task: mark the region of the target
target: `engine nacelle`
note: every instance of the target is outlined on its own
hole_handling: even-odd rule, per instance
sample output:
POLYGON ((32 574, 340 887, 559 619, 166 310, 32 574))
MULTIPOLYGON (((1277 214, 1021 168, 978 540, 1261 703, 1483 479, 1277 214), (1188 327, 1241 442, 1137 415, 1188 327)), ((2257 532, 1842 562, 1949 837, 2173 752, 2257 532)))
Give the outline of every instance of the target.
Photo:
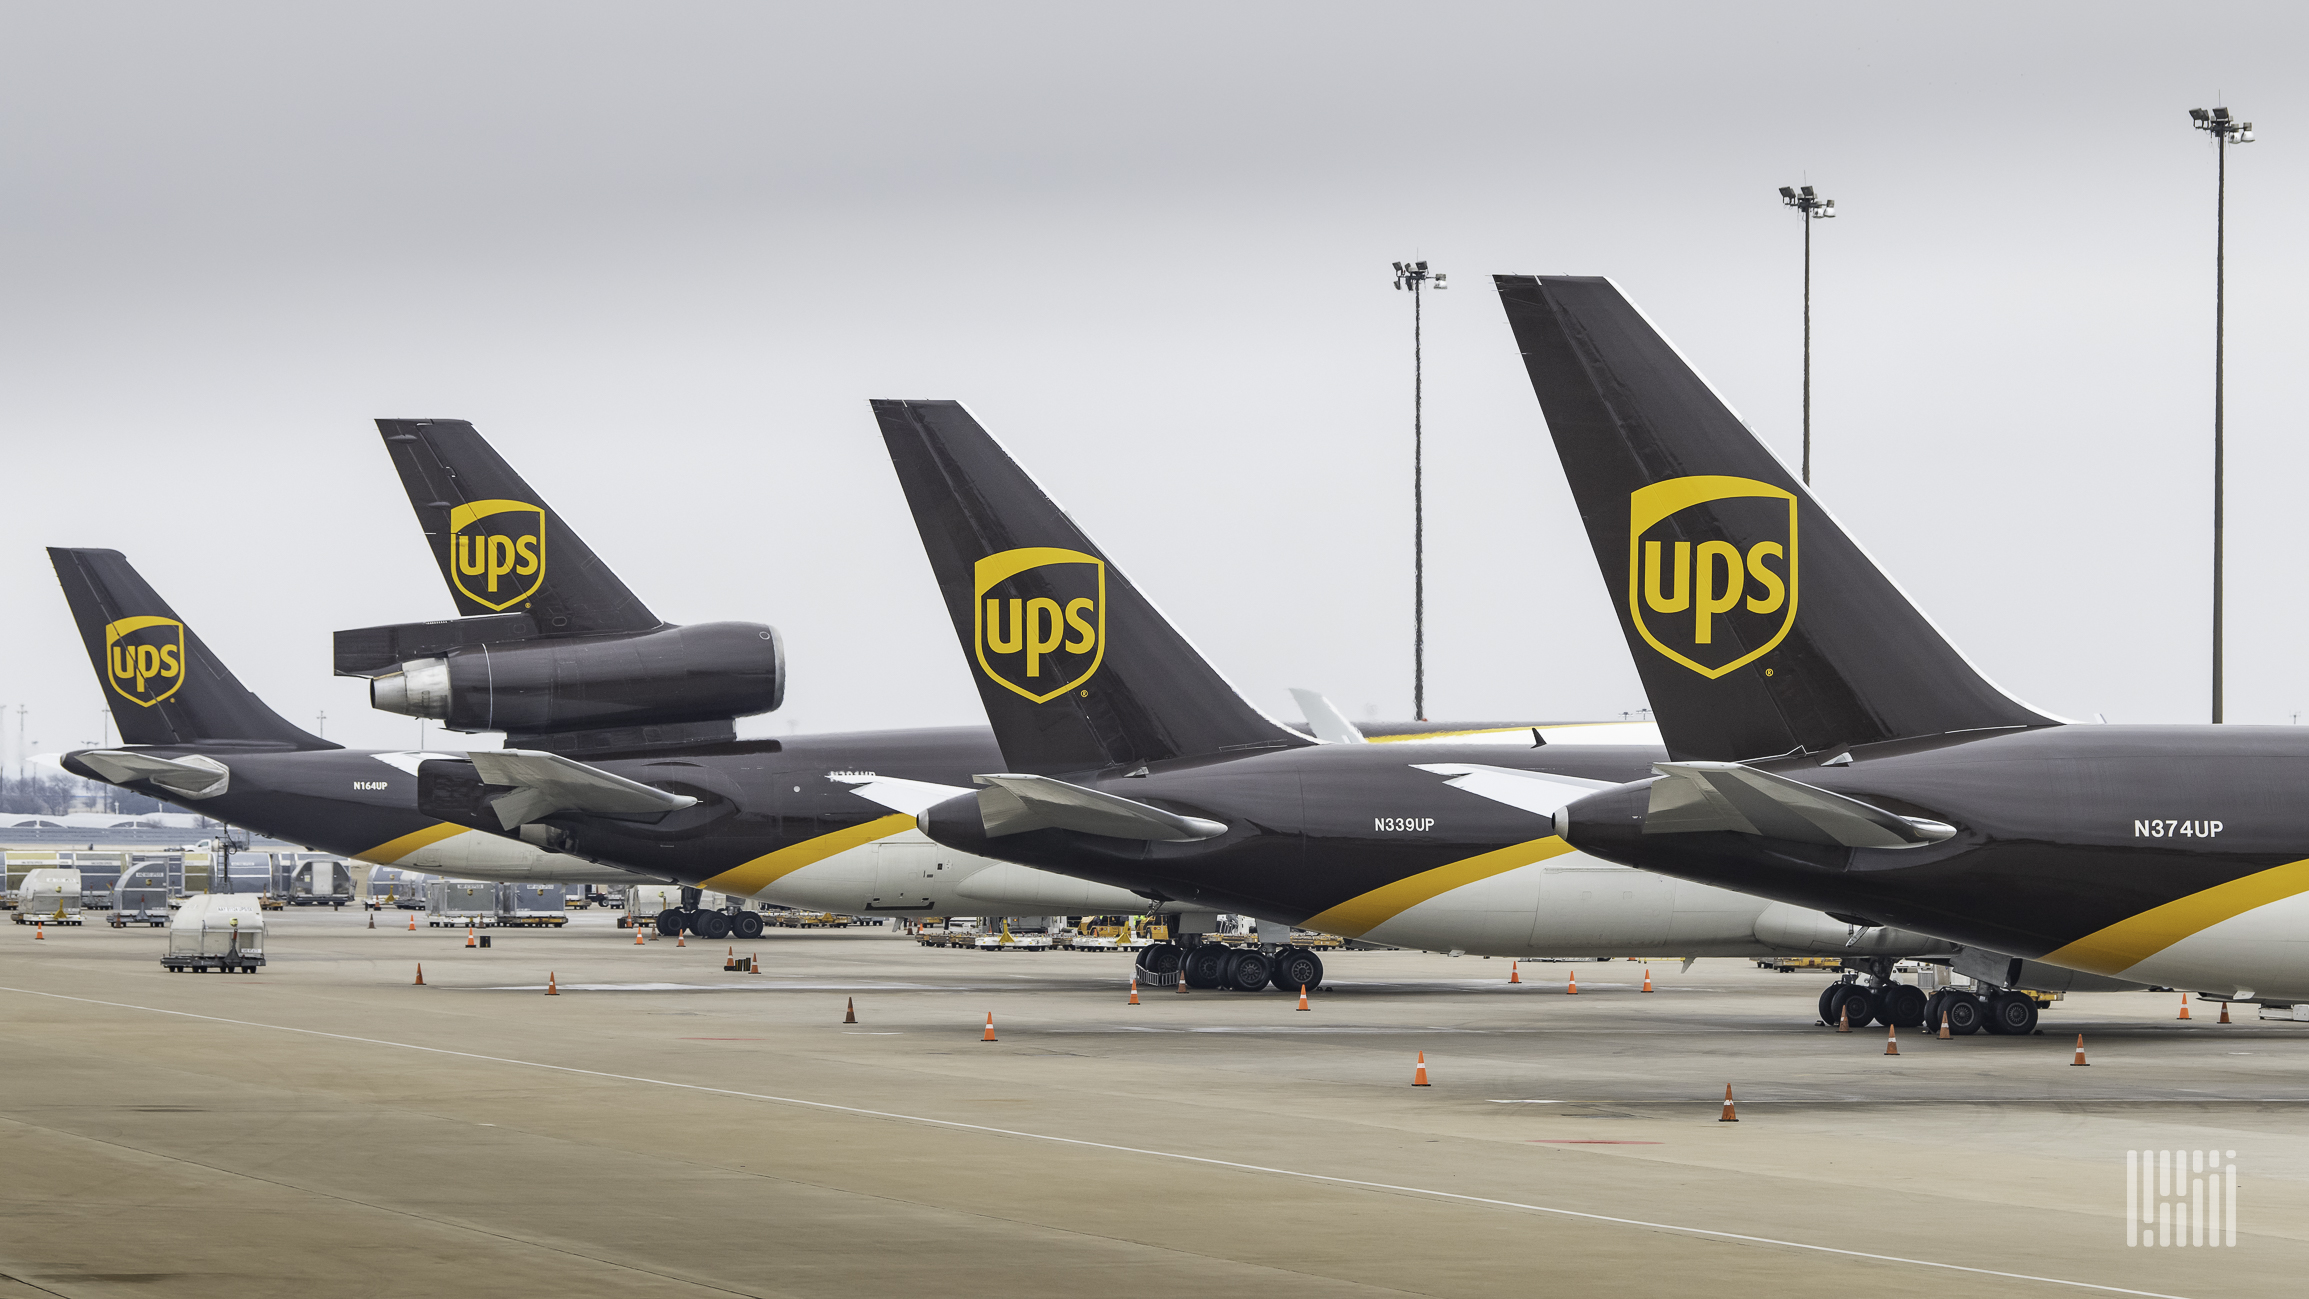
POLYGON ((635 635, 539 639, 461 646, 439 656, 412 660, 371 681, 371 703, 380 710, 439 720, 456 732, 502 731, 517 735, 719 722, 775 710, 782 702, 784 671, 782 643, 774 628, 754 623, 720 622, 660 629, 635 635))

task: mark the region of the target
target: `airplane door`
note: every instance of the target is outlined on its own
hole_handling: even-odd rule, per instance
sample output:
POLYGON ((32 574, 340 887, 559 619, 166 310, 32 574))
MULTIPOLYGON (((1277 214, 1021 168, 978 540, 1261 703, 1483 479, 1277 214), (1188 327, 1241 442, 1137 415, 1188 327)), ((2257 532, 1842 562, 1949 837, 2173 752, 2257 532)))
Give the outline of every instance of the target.
POLYGON ((937 875, 940 855, 945 851, 940 845, 928 842, 883 841, 876 845, 877 855, 874 895, 869 908, 875 911, 928 910, 932 903, 932 892, 937 875))

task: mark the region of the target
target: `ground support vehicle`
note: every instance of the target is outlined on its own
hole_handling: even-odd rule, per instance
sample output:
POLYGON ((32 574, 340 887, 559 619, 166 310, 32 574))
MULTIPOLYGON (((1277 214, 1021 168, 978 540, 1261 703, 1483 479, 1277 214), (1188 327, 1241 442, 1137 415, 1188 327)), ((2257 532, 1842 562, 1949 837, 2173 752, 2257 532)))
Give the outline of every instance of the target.
POLYGON ((107 923, 113 928, 126 928, 134 923, 163 928, 170 923, 170 863, 164 860, 151 860, 138 863, 123 873, 113 889, 113 906, 107 923))
POLYGON ((17 924, 81 925, 82 889, 80 871, 68 868, 44 868, 27 871, 19 891, 19 907, 13 918, 17 924))
POLYGON ((265 964, 264 947, 265 919, 246 896, 202 894, 188 899, 170 924, 168 947, 160 962, 172 972, 232 972, 253 973, 265 964))

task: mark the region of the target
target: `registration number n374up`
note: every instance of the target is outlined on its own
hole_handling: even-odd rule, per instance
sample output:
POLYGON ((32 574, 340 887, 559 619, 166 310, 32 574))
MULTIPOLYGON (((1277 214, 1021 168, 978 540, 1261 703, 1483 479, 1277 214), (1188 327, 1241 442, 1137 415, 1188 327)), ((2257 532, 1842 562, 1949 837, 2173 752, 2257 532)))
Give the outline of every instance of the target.
POLYGON ((2210 839, 2217 836, 2224 828, 2224 823, 2218 820, 2152 820, 2133 820, 2133 837, 2160 838, 2186 837, 2210 839))

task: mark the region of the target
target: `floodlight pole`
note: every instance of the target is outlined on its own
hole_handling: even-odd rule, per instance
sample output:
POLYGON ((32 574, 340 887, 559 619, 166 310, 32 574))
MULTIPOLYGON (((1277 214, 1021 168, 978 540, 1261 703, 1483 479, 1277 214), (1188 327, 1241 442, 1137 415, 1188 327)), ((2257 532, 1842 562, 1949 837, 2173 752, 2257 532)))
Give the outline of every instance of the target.
POLYGON ((2216 725, 2224 721, 2224 689, 2225 427, 2225 190, 2226 148, 2232 143, 2251 143, 2254 139, 2252 123, 2237 121, 2226 107, 2190 110, 2193 128, 2208 132, 2217 144, 2215 381, 2213 427, 2213 527, 2211 721, 2216 725))
POLYGON ((1431 282, 1438 291, 1447 288, 1447 274, 1430 271, 1426 261, 1393 263, 1395 289, 1411 291, 1414 308, 1414 718, 1425 721, 1424 690, 1423 427, 1423 288, 1431 282))
POLYGON ((1803 350, 1802 373, 1802 479, 1807 486, 1810 479, 1811 453, 1811 343, 1812 329, 1810 303, 1811 277, 1811 222, 1817 219, 1832 219, 1836 214, 1834 200, 1820 198, 1810 185, 1798 187, 1780 187, 1779 192, 1785 205, 1798 211, 1803 220, 1803 350))

